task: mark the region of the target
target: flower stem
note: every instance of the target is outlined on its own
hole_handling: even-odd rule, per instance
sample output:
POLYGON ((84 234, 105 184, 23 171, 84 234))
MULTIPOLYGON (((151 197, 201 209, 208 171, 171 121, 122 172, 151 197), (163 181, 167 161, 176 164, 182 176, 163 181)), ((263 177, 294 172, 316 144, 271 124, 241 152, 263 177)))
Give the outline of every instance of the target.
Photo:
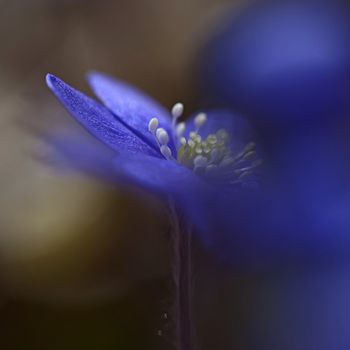
POLYGON ((176 209, 173 203, 170 203, 170 210, 172 222, 172 235, 174 247, 173 276, 176 289, 175 312, 176 340, 177 346, 177 350, 194 350, 193 333, 192 304, 192 277, 191 232, 182 216, 176 209))

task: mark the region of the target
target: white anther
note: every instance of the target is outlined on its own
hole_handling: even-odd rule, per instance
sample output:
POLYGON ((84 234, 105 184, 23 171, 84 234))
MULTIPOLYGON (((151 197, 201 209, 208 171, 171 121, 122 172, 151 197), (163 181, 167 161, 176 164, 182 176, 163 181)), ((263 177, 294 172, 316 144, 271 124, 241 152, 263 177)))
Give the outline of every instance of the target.
POLYGON ((148 128, 149 131, 153 134, 157 130, 159 123, 158 119, 156 118, 152 118, 149 123, 148 128))
POLYGON ((203 150, 201 146, 197 146, 195 149, 195 152, 198 154, 202 154, 203 150))
POLYGON ((181 137, 180 139, 180 143, 183 147, 184 146, 187 144, 187 141, 185 137, 181 137))
POLYGON ((197 130, 207 121, 207 115, 204 113, 200 113, 195 117, 194 122, 195 126, 197 130))
POLYGON ((208 161, 206 157, 199 155, 195 157, 193 161, 195 167, 205 167, 207 165, 208 161))
POLYGON ((163 145, 167 145, 167 144, 169 141, 169 136, 165 129, 161 128, 158 128, 156 131, 156 137, 160 144, 163 145))
POLYGON ((171 160, 172 158, 172 153, 170 148, 166 145, 162 145, 160 148, 161 153, 167 160, 171 160))
POLYGON ((174 119, 178 119, 183 113, 184 109, 184 105, 181 103, 177 103, 172 107, 171 112, 171 113, 174 119))
POLYGON ((183 122, 179 123, 176 127, 176 135, 179 139, 182 136, 186 128, 186 124, 183 122))
POLYGON ((188 145, 190 148, 194 148, 196 144, 195 143, 191 138, 189 141, 188 139, 188 145))
POLYGON ((196 140, 197 136, 197 133, 193 131, 191 131, 189 135, 192 140, 196 140))

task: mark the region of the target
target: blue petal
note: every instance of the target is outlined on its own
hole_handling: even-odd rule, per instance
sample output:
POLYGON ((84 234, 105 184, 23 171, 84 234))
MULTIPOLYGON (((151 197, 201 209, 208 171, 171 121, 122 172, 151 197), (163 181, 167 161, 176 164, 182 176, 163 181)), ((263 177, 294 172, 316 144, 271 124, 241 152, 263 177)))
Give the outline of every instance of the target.
MULTIPOLYGON (((200 128, 200 135, 205 138, 210 134, 212 134, 221 129, 225 129, 230 135, 231 145, 232 149, 235 150, 240 151, 247 143, 251 141, 252 135, 252 131, 249 122, 243 118, 235 114, 228 110, 224 109, 212 109, 208 110, 203 110, 207 115, 207 120, 205 124, 200 128)), ((198 113, 195 113, 186 123, 186 129, 185 136, 188 137, 189 132, 195 129, 194 123, 194 119, 198 113)))
POLYGON ((179 196, 186 195, 191 192, 191 189, 197 186, 200 186, 201 180, 193 172, 173 161, 169 161, 164 159, 158 159, 153 157, 136 155, 132 156, 122 155, 115 158, 115 168, 118 174, 126 181, 162 195, 172 195, 179 196))
POLYGON ((306 206, 285 192, 279 193, 270 190, 266 192, 258 191, 236 193, 231 196, 215 191, 191 192, 192 196, 187 198, 182 204, 184 209, 197 230, 198 235, 202 243, 219 258, 236 265, 249 268, 263 268, 277 263, 304 262, 312 263, 348 256, 350 239, 349 234, 350 214, 348 198, 337 198, 337 204, 330 207, 328 202, 317 206, 313 202, 311 206, 306 206))
POLYGON ((90 132, 114 150, 121 151, 127 151, 133 153, 143 153, 160 157, 159 153, 154 147, 154 149, 143 141, 119 121, 115 117, 109 110, 84 94, 71 87, 55 76, 48 74, 46 80, 49 87, 70 113, 90 132))
POLYGON ((115 171, 113 165, 113 160, 116 156, 114 151, 104 145, 89 135, 85 137, 83 133, 77 132, 70 130, 55 130, 44 135, 44 140, 53 148, 53 152, 43 158, 48 161, 60 170, 66 170, 83 172, 84 174, 91 175, 105 181, 115 181, 116 177, 115 171))
POLYGON ((97 141, 90 136, 70 130, 56 130, 44 135, 44 139, 49 145, 53 146, 53 153, 49 153, 45 160, 48 160, 60 169, 67 170, 74 170, 110 182, 127 182, 140 187, 145 188, 158 194, 167 195, 175 195, 189 194, 191 189, 200 184, 200 179, 195 176, 193 172, 175 162, 144 155, 129 155, 131 154, 116 155, 113 151, 97 141))
POLYGON ((170 113, 155 100, 136 88, 124 82, 112 78, 100 73, 94 72, 89 74, 88 79, 90 85, 94 92, 109 109, 123 122, 134 130, 141 137, 145 137, 152 145, 155 142, 153 137, 148 130, 148 125, 151 118, 156 117, 159 121, 159 125, 168 131, 169 135, 172 135, 170 113))

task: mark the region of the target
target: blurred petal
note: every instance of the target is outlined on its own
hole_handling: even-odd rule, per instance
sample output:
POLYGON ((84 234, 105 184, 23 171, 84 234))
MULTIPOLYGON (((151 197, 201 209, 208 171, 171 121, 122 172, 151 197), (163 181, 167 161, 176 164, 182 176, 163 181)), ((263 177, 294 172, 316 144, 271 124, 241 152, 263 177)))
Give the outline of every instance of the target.
POLYGON ((134 153, 142 153, 160 157, 160 153, 147 144, 126 127, 107 109, 89 97, 71 87, 55 76, 48 74, 46 79, 49 87, 70 113, 90 132, 111 148, 118 151, 126 151, 134 153))
POLYGON ((126 83, 103 74, 101 73, 93 72, 88 75, 89 84, 95 93, 108 108, 124 123, 131 127, 139 136, 145 138, 154 145, 154 139, 148 130, 148 125, 151 118, 156 117, 159 121, 159 126, 165 128, 171 136, 171 118, 169 112, 155 100, 138 89, 126 83))
POLYGON ((224 18, 220 18, 217 29, 200 54, 198 77, 205 99, 211 99, 213 103, 229 106, 237 110, 267 126, 273 121, 275 127, 282 126, 287 122, 291 125, 296 121, 318 121, 322 119, 333 122, 338 117, 348 117, 350 110, 349 97, 350 89, 350 78, 349 9, 343 1, 283 0, 245 2, 250 4, 238 14, 234 11, 224 18))
POLYGON ((124 155, 116 157, 114 164, 116 170, 123 179, 127 181, 160 194, 180 195, 189 193, 194 186, 199 186, 201 180, 193 172, 173 161, 146 156, 137 155, 131 156, 132 157, 124 155))
POLYGON ((83 133, 74 132, 70 130, 60 130, 45 135, 45 141, 53 147, 53 151, 44 157, 44 160, 47 160, 59 169, 67 170, 74 170, 82 172, 89 175, 95 176, 103 180, 111 181, 111 180, 115 181, 116 175, 113 166, 113 160, 115 157, 115 153, 104 145, 97 142, 98 141, 88 136, 84 137, 83 133))
POLYGON ((182 203, 196 228, 200 239, 207 249, 223 260, 233 264, 253 268, 261 268, 278 263, 300 262, 319 263, 335 257, 348 256, 350 245, 349 228, 350 219, 349 200, 338 199, 331 212, 329 205, 319 206, 315 212, 315 206, 307 206, 286 193, 251 191, 241 192, 231 196, 211 190, 194 193, 182 203))
POLYGON ((80 133, 69 130, 62 130, 45 135, 45 140, 49 145, 53 146, 53 153, 45 154, 44 160, 48 160, 60 169, 65 170, 74 170, 79 171, 85 174, 94 176, 102 180, 117 182, 124 181, 140 187, 145 188, 160 194, 167 194, 178 195, 182 193, 190 193, 186 189, 201 181, 191 171, 175 162, 144 155, 129 155, 127 154, 117 155, 111 150, 102 144, 99 144, 93 139, 80 133))

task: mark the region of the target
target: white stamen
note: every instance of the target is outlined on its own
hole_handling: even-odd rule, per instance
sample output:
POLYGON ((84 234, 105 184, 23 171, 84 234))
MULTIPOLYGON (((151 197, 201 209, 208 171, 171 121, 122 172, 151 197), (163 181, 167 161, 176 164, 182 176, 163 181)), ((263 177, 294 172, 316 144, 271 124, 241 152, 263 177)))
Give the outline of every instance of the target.
POLYGON ((184 109, 184 105, 181 103, 177 103, 172 107, 171 112, 171 113, 174 119, 177 119, 182 116, 184 109))
POLYGON ((208 161, 206 157, 199 155, 194 158, 193 163, 195 167, 205 167, 207 165, 208 161))
MULTIPOLYGON (((188 138, 184 137, 186 126, 185 122, 177 123, 177 119, 181 117, 185 108, 182 103, 177 103, 172 108, 171 113, 173 117, 172 124, 171 135, 163 128, 159 126, 159 120, 155 117, 149 120, 148 130, 154 137, 156 143, 165 159, 178 162, 184 166, 191 168, 197 175, 202 176, 209 175, 211 178, 222 175, 222 181, 226 181, 227 177, 232 175, 237 183, 241 181, 252 173, 253 169, 261 164, 261 160, 256 160, 255 143, 250 143, 238 154, 232 154, 228 141, 230 136, 225 129, 220 129, 204 138, 201 137, 199 130, 207 120, 207 115, 204 113, 199 113, 194 119, 194 130, 188 130, 188 138), (174 156, 169 146, 170 136, 174 137, 178 148, 174 156)), ((235 183, 230 179, 230 183, 235 183)))
POLYGON ((152 118, 149 123, 148 128, 149 132, 150 131, 153 135, 158 127, 159 123, 159 122, 157 118, 152 118))
POLYGON ((201 143, 201 139, 202 140, 200 135, 197 134, 194 140, 195 142, 200 143, 201 143))
POLYGON ((203 124, 207 121, 207 115, 204 113, 200 113, 195 117, 194 122, 195 125, 197 132, 203 124))
POLYGON ((158 128, 156 131, 156 137, 160 144, 163 145, 167 145, 169 141, 169 136, 165 129, 161 128, 158 128))
POLYGON ((170 148, 166 145, 162 145, 160 148, 161 153, 167 160, 171 160, 172 158, 172 153, 170 148))
POLYGON ((194 148, 195 146, 195 142, 191 139, 189 140, 188 141, 188 145, 190 148, 194 148))
POLYGON ((176 135, 179 139, 182 136, 186 128, 186 124, 183 122, 179 123, 176 127, 176 135))
POLYGON ((195 140, 197 136, 197 133, 193 131, 191 131, 189 135, 192 140, 195 140))
POLYGON ((202 154, 203 150, 201 146, 197 146, 195 149, 195 152, 198 154, 202 154))

